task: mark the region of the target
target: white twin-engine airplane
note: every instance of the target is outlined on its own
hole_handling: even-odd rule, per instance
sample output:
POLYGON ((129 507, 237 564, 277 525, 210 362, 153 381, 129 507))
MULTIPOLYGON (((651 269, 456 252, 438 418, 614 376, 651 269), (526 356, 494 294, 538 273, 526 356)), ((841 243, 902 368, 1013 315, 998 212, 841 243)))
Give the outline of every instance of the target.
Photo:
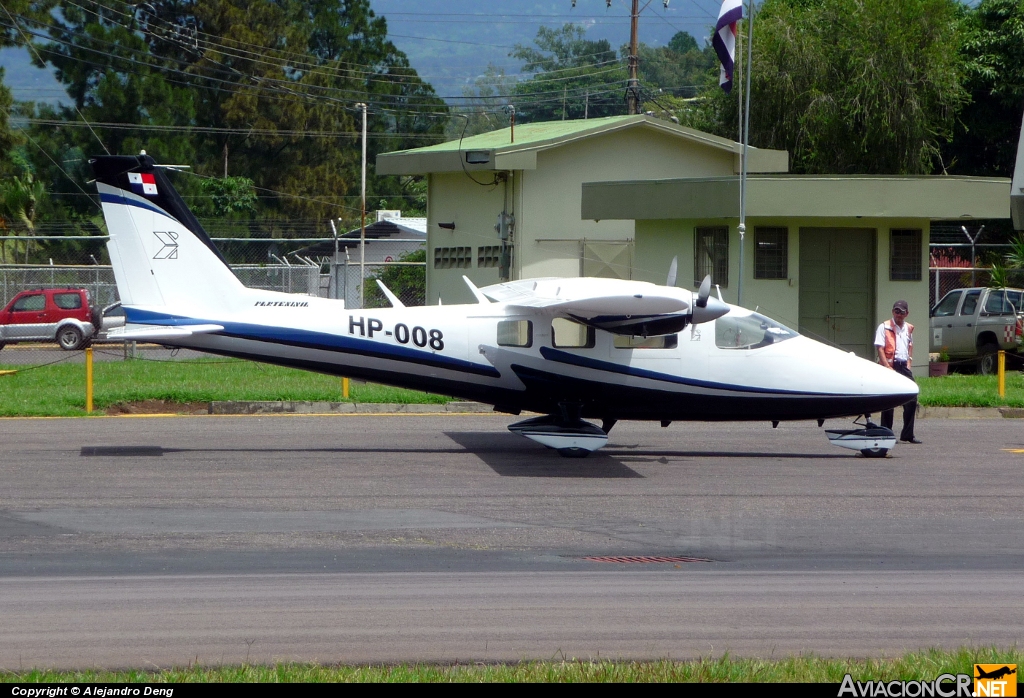
MULTIPOLYGON (((764 316, 710 297, 710 276, 696 294, 674 287, 674 266, 666 287, 645 282, 591 278, 527 279, 478 288, 465 280, 478 302, 466 305, 406 307, 386 289, 392 309, 345 309, 343 301, 246 288, 237 279, 212 241, 150 156, 100 156, 91 160, 110 237, 108 248, 126 320, 124 329, 110 338, 141 340, 448 395, 494 405, 496 410, 516 414, 526 410, 546 415, 510 425, 509 429, 569 456, 582 456, 604 445, 616 420, 676 421, 809 420, 865 415, 904 404, 918 393, 914 382, 866 360, 806 338, 764 316), (585 418, 602 420, 600 428, 585 418)), ((866 429, 828 432, 834 444, 882 457, 896 444, 893 432, 868 423, 866 429)))

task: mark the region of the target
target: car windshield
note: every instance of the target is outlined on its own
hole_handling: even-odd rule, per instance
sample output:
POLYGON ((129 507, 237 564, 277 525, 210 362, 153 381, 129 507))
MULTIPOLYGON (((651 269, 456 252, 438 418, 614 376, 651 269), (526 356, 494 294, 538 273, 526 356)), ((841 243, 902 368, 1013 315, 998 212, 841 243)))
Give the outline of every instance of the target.
POLYGON ((739 315, 734 311, 715 320, 715 339, 717 347, 725 349, 756 349, 796 337, 798 333, 758 313, 751 313, 747 315, 739 315))
POLYGON ((949 293, 935 306, 932 312, 932 317, 945 317, 954 315, 962 293, 963 292, 958 290, 949 293))

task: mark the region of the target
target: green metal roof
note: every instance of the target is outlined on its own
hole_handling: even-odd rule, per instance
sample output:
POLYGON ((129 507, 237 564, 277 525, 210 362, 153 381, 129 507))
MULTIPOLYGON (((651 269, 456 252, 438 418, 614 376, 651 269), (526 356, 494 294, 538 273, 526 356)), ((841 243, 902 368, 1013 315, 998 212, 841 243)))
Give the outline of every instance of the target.
MULTIPOLYGON (((537 151, 561 146, 582 139, 629 128, 643 128, 656 130, 687 141, 734 154, 739 154, 740 145, 734 141, 678 125, 668 121, 643 115, 631 115, 588 119, 528 123, 515 126, 514 138, 510 127, 434 145, 377 155, 377 174, 419 174, 433 172, 454 172, 464 168, 490 170, 535 169, 537 151), (486 153, 486 161, 475 164, 462 162, 462 154, 468 151, 481 151, 481 159, 486 153)), ((751 162, 764 163, 762 171, 785 171, 789 168, 787 152, 751 148, 751 162)))
MULTIPOLYGON (((433 145, 389 154, 429 152, 444 152, 479 149, 508 151, 512 149, 531 148, 542 146, 552 146, 576 137, 601 133, 625 126, 654 120, 642 115, 630 115, 599 118, 527 123, 515 127, 515 140, 512 142, 512 128, 506 128, 467 137, 461 140, 455 140, 433 145)), ((660 120, 655 126, 664 126, 666 130, 682 132, 688 135, 699 135, 702 139, 727 148, 732 148, 732 141, 682 127, 660 120)))

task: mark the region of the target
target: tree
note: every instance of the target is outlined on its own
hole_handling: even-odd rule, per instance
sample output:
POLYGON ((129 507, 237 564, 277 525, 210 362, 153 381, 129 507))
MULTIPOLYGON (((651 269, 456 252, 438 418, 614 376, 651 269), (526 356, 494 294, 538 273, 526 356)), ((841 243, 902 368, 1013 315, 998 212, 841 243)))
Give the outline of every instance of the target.
MULTIPOLYGON (((857 173, 928 174, 938 162, 941 145, 952 136, 955 116, 968 98, 962 84, 964 69, 960 55, 962 8, 955 0, 765 0, 755 23, 750 143, 755 146, 789 150, 792 172, 853 174, 857 173)), ((737 96, 710 89, 708 98, 717 134, 735 138, 737 130, 737 96)))
POLYGON ((506 112, 508 105, 512 103, 516 82, 514 78, 505 74, 504 70, 489 64, 483 75, 477 77, 472 86, 463 89, 464 100, 454 109, 446 131, 446 137, 450 140, 487 132, 506 127, 510 121, 506 112))
POLYGON ((701 50, 698 46, 696 39, 686 32, 677 32, 666 47, 653 48, 641 43, 638 47, 638 66, 641 83, 646 90, 650 92, 684 98, 692 98, 710 84, 710 76, 717 71, 717 57, 710 45, 701 50))
POLYGON ((943 161, 945 169, 952 174, 1012 177, 1024 106, 1024 4, 1018 0, 983 0, 965 16, 965 34, 962 52, 965 61, 966 77, 965 86, 970 95, 970 103, 966 105, 957 121, 952 141, 943 147, 943 161))
POLYGON ((516 119, 523 122, 600 117, 627 113, 624 99, 627 74, 625 63, 619 59, 607 40, 590 41, 585 38, 586 30, 581 26, 569 23, 558 29, 542 27, 538 30, 534 48, 517 44, 509 56, 525 61, 522 71, 535 74, 532 78, 518 83, 515 88, 513 102, 516 108, 516 119))
MULTIPOLYGON (((239 176, 248 178, 259 193, 260 218, 300 216, 316 222, 328 218, 358 219, 359 166, 358 101, 369 103, 369 196, 393 199, 408 196, 409 179, 373 177, 372 164, 377 153, 441 139, 447 108, 409 66, 408 60, 388 39, 385 19, 374 16, 368 0, 163 0, 138 4, 84 1, 69 4, 47 20, 52 42, 41 48, 74 99, 76 109, 90 121, 139 124, 139 131, 95 128, 110 151, 135 152, 142 147, 161 161, 193 164, 195 172, 206 177, 239 176), (173 127, 170 131, 153 131, 152 126, 173 127)), ((91 133, 75 131, 54 137, 53 153, 75 146, 97 150, 91 133)), ((183 195, 196 194, 203 179, 186 178, 180 182, 183 195)), ((71 109, 62 115, 68 120, 79 118, 71 109)))
MULTIPOLYGON (((387 307, 391 304, 381 291, 375 280, 380 279, 387 287, 407 305, 425 305, 425 266, 409 265, 386 265, 378 275, 367 277, 364 303, 366 308, 387 307)), ((418 250, 401 256, 399 262, 426 263, 426 250, 418 250)))

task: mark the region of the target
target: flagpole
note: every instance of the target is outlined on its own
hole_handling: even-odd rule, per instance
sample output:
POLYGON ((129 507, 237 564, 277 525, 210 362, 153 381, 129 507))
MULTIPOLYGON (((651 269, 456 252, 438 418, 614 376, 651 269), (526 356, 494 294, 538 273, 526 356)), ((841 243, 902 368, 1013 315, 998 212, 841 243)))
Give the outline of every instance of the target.
POLYGON ((743 138, 741 164, 740 193, 740 219, 738 229, 740 241, 738 297, 737 304, 743 306, 744 250, 744 241, 746 229, 746 188, 748 168, 749 124, 750 99, 752 76, 752 46, 754 15, 754 0, 748 0, 749 15, 748 24, 747 59, 745 74, 746 81, 745 107, 743 111, 743 138))

